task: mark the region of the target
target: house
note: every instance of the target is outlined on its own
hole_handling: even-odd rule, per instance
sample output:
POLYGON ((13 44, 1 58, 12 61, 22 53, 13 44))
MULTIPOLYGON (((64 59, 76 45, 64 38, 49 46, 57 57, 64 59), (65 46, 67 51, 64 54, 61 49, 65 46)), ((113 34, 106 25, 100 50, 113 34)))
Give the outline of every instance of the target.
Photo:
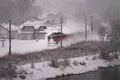
POLYGON ((27 40, 41 39, 45 39, 45 33, 46 35, 45 29, 46 31, 47 27, 43 25, 44 24, 40 21, 27 21, 26 23, 22 24, 20 28, 21 28, 20 33, 20 39, 27 40), (44 26, 41 26, 42 25, 44 26))
POLYGON ((3 38, 8 39, 9 37, 9 32, 6 28, 1 25, 0 26, 0 38, 3 38))
POLYGON ((20 39, 25 40, 33 40, 34 38, 34 27, 32 26, 23 26, 23 28, 21 30, 20 35, 20 39))

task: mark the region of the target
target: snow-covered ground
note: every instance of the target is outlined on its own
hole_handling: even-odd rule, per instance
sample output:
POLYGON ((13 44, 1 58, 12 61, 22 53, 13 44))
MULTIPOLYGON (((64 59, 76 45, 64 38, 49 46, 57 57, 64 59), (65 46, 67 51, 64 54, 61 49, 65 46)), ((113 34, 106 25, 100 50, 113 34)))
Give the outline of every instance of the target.
MULTIPOLYGON (((47 31, 46 29, 47 34, 45 40, 38 40, 40 41, 32 40, 12 40, 12 52, 16 54, 25 54, 31 52, 40 51, 46 49, 51 49, 56 48, 60 46, 59 44, 57 45, 52 46, 48 45, 47 38, 47 36, 51 34, 53 32, 58 32, 60 29, 60 27, 48 27, 47 31)), ((63 46, 68 46, 75 43, 85 40, 84 35, 85 34, 78 34, 76 33, 80 32, 84 33, 84 24, 77 24, 71 21, 63 25, 63 32, 67 34, 75 34, 75 35, 63 41, 63 46)), ((8 40, 6 40, 4 45, 6 46, 2 47, 1 45, 2 43, 0 40, 0 56, 2 56, 7 55, 7 54, 9 50, 9 44, 8 40)), ((90 29, 88 26, 88 40, 98 40, 99 38, 96 33, 90 33, 90 29)))
MULTIPOLYGON (((23 54, 29 52, 38 51, 43 50, 48 48, 47 43, 45 40, 35 41, 37 40, 12 40, 12 52, 19 54, 23 54)), ((3 47, 0 47, 0 52, 1 52, 0 56, 3 56, 7 54, 9 49, 9 41, 7 41, 9 40, 5 41, 5 47, 1 48, 3 47)))
MULTIPOLYGON (((120 65, 120 59, 116 60, 118 59, 115 59, 111 61, 107 61, 100 58, 99 57, 98 53, 97 55, 86 56, 73 58, 68 59, 70 63, 70 65, 64 68, 62 66, 58 68, 54 68, 49 66, 50 62, 49 61, 37 63, 34 64, 34 68, 31 68, 31 64, 29 64, 23 65, 18 67, 18 72, 19 70, 23 70, 27 71, 28 74, 26 76, 26 80, 44 80, 48 78, 54 78, 58 76, 66 75, 71 74, 75 74, 84 73, 89 71, 93 71, 99 69, 101 67, 106 67, 111 66, 120 65), (73 65, 73 64, 76 60, 78 64, 79 65, 73 65), (85 64, 86 65, 79 64, 81 63, 84 62, 85 64)), ((19 80, 19 79, 20 78, 16 79, 19 80)), ((60 59, 59 61, 61 61, 60 59)))
MULTIPOLYGON (((70 65, 64 68, 65 67, 61 66, 58 68, 54 68, 49 66, 50 62, 51 61, 42 62, 38 63, 34 63, 34 68, 31 68, 31 64, 27 64, 19 66, 18 67, 18 71, 23 70, 27 71, 26 80, 43 80, 49 78, 56 78, 54 77, 59 76, 71 74, 75 74, 84 73, 90 71, 96 70, 100 68, 101 67, 105 67, 117 65, 120 65, 120 59, 118 60, 114 59, 114 60, 109 62, 105 60, 101 59, 98 56, 100 55, 93 55, 89 56, 86 56, 74 58, 69 58, 70 65), (78 64, 79 65, 73 65, 74 62, 77 62, 78 64), (85 65, 79 64, 81 63, 83 63, 84 61, 85 65)), ((37 40, 39 41, 33 40, 12 40, 12 52, 14 52, 16 54, 24 54, 35 51, 40 51, 46 49, 52 49, 58 47, 59 47, 59 43, 58 45, 49 46, 47 40, 47 36, 53 32, 57 32, 61 29, 59 27, 55 28, 56 27, 50 27, 52 28, 48 28, 47 31, 48 35, 47 33, 45 40, 37 40)), ((84 34, 79 34, 79 32, 83 32, 84 33, 84 29, 83 24, 79 25, 71 22, 70 23, 64 24, 63 27, 63 32, 67 34, 73 34, 75 35, 63 41, 63 46, 68 46, 75 43, 79 42, 83 40, 85 40, 84 35, 84 34)), ((9 48, 9 43, 7 39, 5 42, 5 47, 2 48, 0 45, 0 56, 2 56, 7 55, 9 48)), ((92 33, 90 32, 90 28, 88 28, 88 39, 86 40, 99 40, 99 38, 96 33, 92 33)), ((18 78, 14 80, 20 80, 22 79, 18 78)))

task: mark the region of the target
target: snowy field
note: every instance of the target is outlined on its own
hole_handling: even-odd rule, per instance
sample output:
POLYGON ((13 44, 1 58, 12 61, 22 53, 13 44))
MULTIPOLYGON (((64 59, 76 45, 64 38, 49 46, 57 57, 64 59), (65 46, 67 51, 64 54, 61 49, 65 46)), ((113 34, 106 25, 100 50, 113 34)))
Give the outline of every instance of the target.
MULTIPOLYGON (((61 66, 57 68, 56 68, 49 66, 50 62, 49 61, 37 63, 34 64, 34 68, 30 67, 33 65, 29 64, 23 65, 22 66, 18 66, 18 71, 23 70, 27 71, 28 75, 27 73, 26 75, 23 73, 26 77, 26 79, 24 80, 44 80, 48 78, 54 78, 58 76, 66 75, 71 74, 78 74, 87 72, 97 70, 102 67, 107 67, 111 66, 120 65, 120 59, 116 60, 118 59, 115 59, 111 61, 107 61, 100 58, 99 59, 99 55, 92 55, 90 56, 85 56, 81 57, 71 58, 68 59, 70 63, 70 65, 66 67, 61 66), (84 62, 85 64, 86 65, 79 64, 81 63, 84 62), (78 63, 78 65, 75 65, 74 62, 78 63)), ((20 78, 16 78, 18 79, 14 79, 17 80, 21 80, 20 78)), ((63 60, 58 60, 61 61, 63 60)))
MULTIPOLYGON (((12 40, 12 53, 17 54, 24 54, 32 52, 40 51, 46 49, 51 49, 56 48, 60 46, 60 44, 56 45, 48 45, 47 38, 47 36, 51 34, 53 32, 58 32, 60 29, 60 27, 55 27, 57 28, 53 27, 50 27, 46 30, 47 34, 45 40, 37 40, 39 41, 33 40, 12 40)), ((84 33, 84 29, 83 25, 84 26, 83 24, 80 25, 70 22, 63 25, 63 32, 67 34, 73 34, 75 35, 63 41, 63 46, 65 46, 65 47, 78 42, 85 40, 84 35, 85 34, 77 34, 78 32, 82 32, 84 33)), ((9 43, 7 39, 5 42, 5 46, 3 47, 1 46, 2 44, 0 41, 0 55, 1 57, 8 54, 9 48, 9 43)), ((89 31, 88 36, 88 40, 99 40, 99 38, 96 33, 90 33, 90 28, 88 28, 88 33, 89 31)))
MULTIPOLYGON (((13 53, 17 53, 20 54, 18 53, 23 54, 28 52, 39 51, 49 48, 48 47, 46 40, 42 40, 38 41, 34 40, 12 40, 12 51, 13 53)), ((5 47, 2 48, 1 46, 0 51, 2 54, 0 54, 0 56, 3 56, 8 53, 9 49, 9 44, 8 46, 9 42, 8 40, 6 41, 5 42, 5 47)))

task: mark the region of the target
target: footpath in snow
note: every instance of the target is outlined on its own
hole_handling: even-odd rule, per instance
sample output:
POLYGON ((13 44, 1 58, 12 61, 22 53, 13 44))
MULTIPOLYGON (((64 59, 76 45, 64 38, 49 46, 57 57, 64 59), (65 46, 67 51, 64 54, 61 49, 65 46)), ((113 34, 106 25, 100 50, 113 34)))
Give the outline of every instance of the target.
MULTIPOLYGON (((107 61, 100 58, 99 59, 99 55, 90 55, 92 56, 87 56, 72 58, 68 59, 69 63, 70 63, 69 66, 66 67, 60 66, 57 68, 51 67, 50 65, 50 61, 42 62, 38 63, 34 63, 34 68, 30 66, 33 66, 33 64, 28 64, 20 66, 18 66, 18 71, 23 70, 27 71, 28 74, 26 74, 26 80, 44 80, 48 78, 56 78, 58 76, 73 74, 78 74, 87 72, 96 70, 102 67, 107 67, 111 66, 120 65, 120 59, 116 60, 118 59, 114 59, 111 61, 107 61)), ((20 78, 16 79, 19 80, 19 79, 21 80, 20 78)), ((61 61, 63 60, 59 60, 59 62, 61 61)))

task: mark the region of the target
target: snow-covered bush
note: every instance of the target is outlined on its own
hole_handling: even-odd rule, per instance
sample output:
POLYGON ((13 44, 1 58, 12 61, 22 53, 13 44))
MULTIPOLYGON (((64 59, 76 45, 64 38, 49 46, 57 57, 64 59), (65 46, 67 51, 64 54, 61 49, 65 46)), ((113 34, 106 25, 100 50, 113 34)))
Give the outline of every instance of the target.
POLYGON ((102 59, 108 59, 109 58, 109 54, 106 50, 102 50, 100 53, 102 59))
POLYGON ((93 56, 91 60, 97 60, 98 57, 97 56, 93 56))
POLYGON ((58 61, 53 59, 52 61, 51 59, 49 66, 51 67, 58 68, 59 66, 59 62, 58 61))
POLYGON ((49 66, 56 68, 59 68, 60 66, 64 67, 64 68, 69 66, 70 64, 69 60, 68 59, 60 60, 62 61, 54 60, 55 59, 51 60, 49 66))
POLYGON ((10 79, 14 77, 17 77, 17 67, 14 65, 10 63, 9 64, 5 66, 0 68, 1 69, 0 72, 0 77, 10 78, 10 79))
POLYGON ((66 69, 62 66, 60 66, 60 70, 63 71, 66 69))
POLYGON ((31 63, 31 68, 35 68, 35 67, 34 63, 31 63))
POLYGON ((85 61, 81 61, 80 63, 79 61, 80 65, 86 66, 86 62, 85 61))
POLYGON ((90 59, 88 58, 87 56, 85 59, 86 61, 90 59))
POLYGON ((22 79, 25 79, 27 74, 28 74, 27 70, 23 68, 20 68, 18 72, 18 77, 22 79))
POLYGON ((108 47, 108 45, 104 45, 106 44, 102 45, 102 48, 100 48, 100 55, 102 59, 104 59, 108 60, 110 58, 109 55, 110 51, 108 47))
POLYGON ((104 59, 108 60, 109 58, 109 54, 111 50, 110 47, 111 47, 109 42, 105 41, 107 42, 101 42, 101 44, 99 44, 100 57, 103 59, 104 59))
POLYGON ((75 60, 74 62, 73 60, 73 65, 76 66, 78 66, 79 62, 75 60))
POLYGON ((63 66, 64 68, 70 66, 70 61, 68 59, 64 59, 64 60, 59 62, 60 66, 63 66))

